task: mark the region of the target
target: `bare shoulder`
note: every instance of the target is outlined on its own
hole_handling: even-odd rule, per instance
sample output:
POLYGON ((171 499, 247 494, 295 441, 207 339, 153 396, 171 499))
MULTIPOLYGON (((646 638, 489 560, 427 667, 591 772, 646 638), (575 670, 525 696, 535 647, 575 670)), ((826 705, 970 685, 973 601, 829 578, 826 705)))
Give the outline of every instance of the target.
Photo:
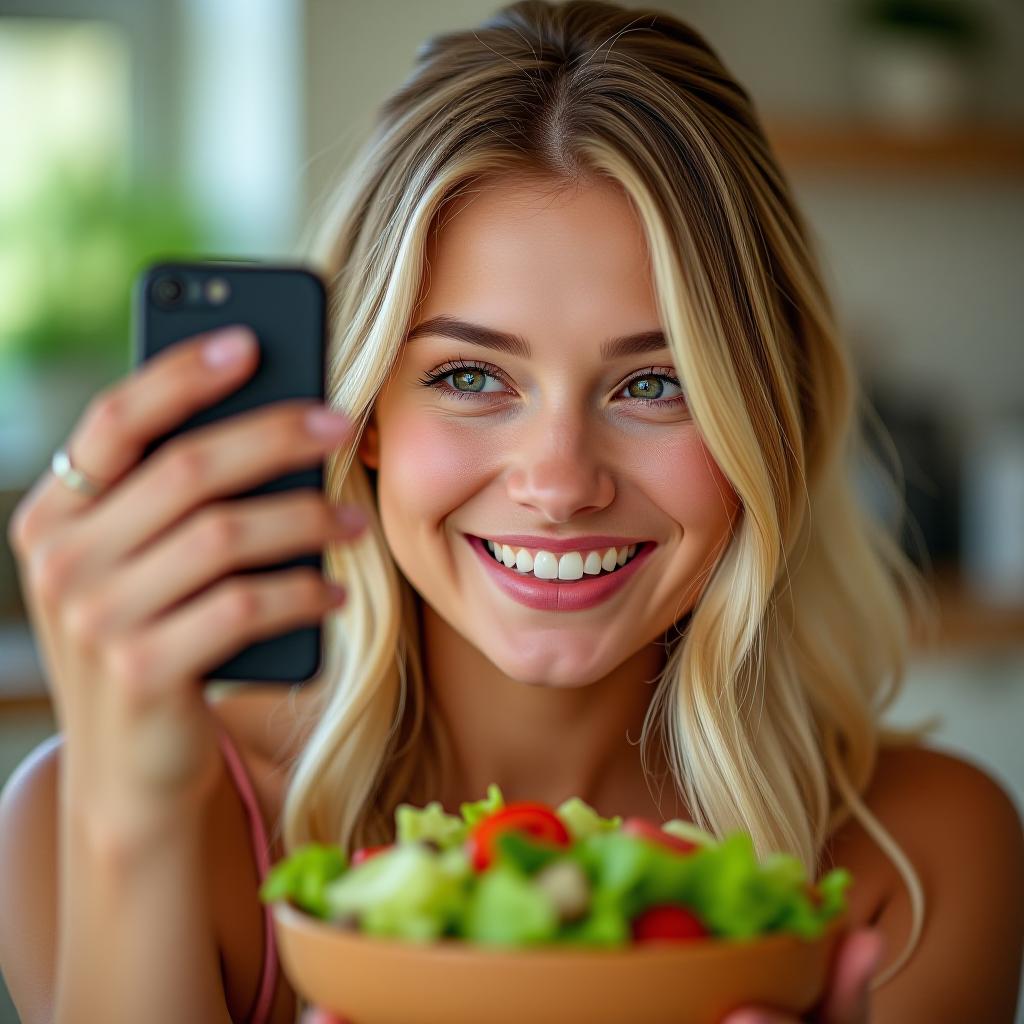
MULTIPOLYGON (((1020 813, 1011 795, 989 772, 966 758, 926 746, 884 747, 865 801, 905 854, 920 880, 924 902, 924 925, 910 959, 874 996, 878 1021, 925 1019, 936 1022, 976 1019, 1011 1022, 1018 991, 1020 958, 1024 947, 1024 832, 1020 813)), ((912 896, 901 875, 893 869, 878 923, 887 940, 885 967, 902 952, 913 930, 912 896)))
POLYGON ((50 1001, 56 986, 57 882, 58 859, 57 808, 59 785, 59 750, 63 741, 59 733, 38 744, 17 767, 0 792, 0 958, 6 983, 20 1020, 28 1024, 40 1024, 52 1018, 50 1001))
POLYGON ((1017 865, 1024 863, 1024 830, 1019 809, 1005 787, 980 765, 964 757, 927 746, 884 747, 879 755, 875 775, 868 792, 868 804, 900 841, 910 845, 923 866, 935 865, 931 870, 954 873, 966 864, 977 865, 982 846, 993 845, 1009 854, 1017 853, 1017 865), (951 867, 952 854, 959 850, 968 855, 966 860, 951 867))

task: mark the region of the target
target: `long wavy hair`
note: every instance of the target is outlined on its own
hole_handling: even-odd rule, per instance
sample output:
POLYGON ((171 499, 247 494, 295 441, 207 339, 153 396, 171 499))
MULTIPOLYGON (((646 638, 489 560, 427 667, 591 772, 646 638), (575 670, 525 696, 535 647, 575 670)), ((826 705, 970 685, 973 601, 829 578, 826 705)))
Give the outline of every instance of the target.
MULTIPOLYGON (((827 837, 853 814, 893 860, 911 893, 913 924, 907 946, 874 985, 885 983, 910 956, 923 926, 924 900, 920 880, 906 856, 860 799, 873 776, 880 744, 919 743, 934 723, 902 731, 880 723, 902 686, 915 622, 935 630, 935 598, 895 537, 903 524, 878 521, 857 500, 855 465, 874 465, 905 514, 899 459, 859 386, 824 285, 815 244, 746 93, 698 31, 664 12, 588 0, 522 0, 502 8, 477 28, 437 35, 420 46, 411 75, 380 107, 374 128, 299 244, 302 258, 321 272, 328 287, 330 324, 328 398, 364 428, 379 392, 400 355, 424 274, 424 248, 448 201, 510 173, 550 179, 557 187, 611 180, 626 191, 646 234, 661 321, 705 443, 742 502, 740 517, 695 606, 664 636, 665 658, 640 739, 645 773, 652 730, 659 730, 675 790, 698 825, 719 836, 740 828, 750 833, 759 858, 775 850, 792 853, 817 878, 827 837), (869 422, 888 445, 892 467, 885 467, 866 441, 869 422)), ((327 661, 305 715, 297 718, 280 834, 287 852, 310 840, 347 847, 390 841, 396 804, 433 798, 451 763, 451 745, 432 706, 421 659, 419 598, 396 565, 383 534, 376 504, 376 473, 359 462, 355 440, 328 460, 327 491, 331 500, 362 505, 372 522, 362 541, 327 550, 328 573, 348 586, 349 603, 327 622, 327 661)))

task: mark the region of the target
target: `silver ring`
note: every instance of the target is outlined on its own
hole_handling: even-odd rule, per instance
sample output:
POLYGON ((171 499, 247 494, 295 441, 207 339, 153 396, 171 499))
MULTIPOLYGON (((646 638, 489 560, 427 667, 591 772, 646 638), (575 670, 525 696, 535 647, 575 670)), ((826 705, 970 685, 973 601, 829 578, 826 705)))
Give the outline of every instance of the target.
POLYGON ((73 466, 65 447, 61 447, 54 454, 51 461, 51 468, 56 477, 73 490, 86 496, 93 497, 103 492, 103 485, 94 480, 73 466))

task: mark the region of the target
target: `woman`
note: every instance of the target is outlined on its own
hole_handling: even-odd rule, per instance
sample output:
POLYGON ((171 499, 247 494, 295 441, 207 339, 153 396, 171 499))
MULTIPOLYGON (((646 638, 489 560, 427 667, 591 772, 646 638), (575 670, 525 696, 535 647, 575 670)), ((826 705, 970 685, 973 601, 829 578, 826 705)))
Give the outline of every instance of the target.
POLYGON ((745 828, 760 853, 789 850, 815 875, 835 864, 850 868, 852 921, 815 1021, 1011 1021, 1022 938, 1021 827, 1013 802, 983 771, 880 724, 903 679, 912 611, 927 612, 927 592, 895 540, 859 508, 849 472, 867 413, 820 276, 811 238, 746 95, 699 34, 672 16, 598 3, 526 1, 504 8, 478 29, 434 37, 419 51, 415 73, 388 101, 310 247, 331 292, 330 406, 350 414, 317 439, 291 404, 193 432, 137 465, 144 442, 241 385, 258 361, 251 343, 216 370, 201 361, 207 337, 174 348, 95 399, 65 448, 93 492, 74 490, 66 472, 45 475, 19 508, 10 532, 53 691, 62 735, 16 772, 2 803, 0 955, 22 1021, 293 1020, 296 1012, 256 895, 266 864, 310 840, 360 847, 388 841, 396 804, 439 799, 451 811, 497 781, 508 800, 584 798, 602 813, 687 818, 717 834, 745 828), (330 664, 313 686, 202 691, 197 679, 236 649, 337 607, 318 578, 227 574, 319 546, 348 599, 328 621, 330 664), (211 504, 210 500, 329 454, 327 494, 211 504), (365 513, 368 531, 333 524, 328 505, 365 513))

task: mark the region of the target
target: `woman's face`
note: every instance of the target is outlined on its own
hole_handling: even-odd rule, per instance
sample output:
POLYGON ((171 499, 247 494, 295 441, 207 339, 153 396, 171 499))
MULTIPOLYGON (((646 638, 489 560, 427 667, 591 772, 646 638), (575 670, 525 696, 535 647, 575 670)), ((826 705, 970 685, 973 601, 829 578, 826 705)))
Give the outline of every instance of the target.
POLYGON ((360 443, 360 458, 378 472, 378 498, 384 532, 401 571, 431 609, 511 679, 537 685, 573 687, 599 680, 664 632, 693 606, 729 535, 740 502, 713 461, 689 413, 668 348, 657 338, 640 352, 602 353, 614 338, 661 331, 643 232, 623 192, 605 183, 555 195, 550 186, 517 181, 458 198, 428 246, 428 265, 409 337, 360 443), (518 337, 516 352, 475 344, 466 328, 450 337, 440 325, 416 328, 441 316, 518 337), (515 569, 498 563, 478 539, 537 538, 508 544, 519 560, 515 569), (606 573, 608 549, 637 542, 636 563, 606 573), (585 571, 579 581, 536 578, 578 574, 581 561, 585 571))

